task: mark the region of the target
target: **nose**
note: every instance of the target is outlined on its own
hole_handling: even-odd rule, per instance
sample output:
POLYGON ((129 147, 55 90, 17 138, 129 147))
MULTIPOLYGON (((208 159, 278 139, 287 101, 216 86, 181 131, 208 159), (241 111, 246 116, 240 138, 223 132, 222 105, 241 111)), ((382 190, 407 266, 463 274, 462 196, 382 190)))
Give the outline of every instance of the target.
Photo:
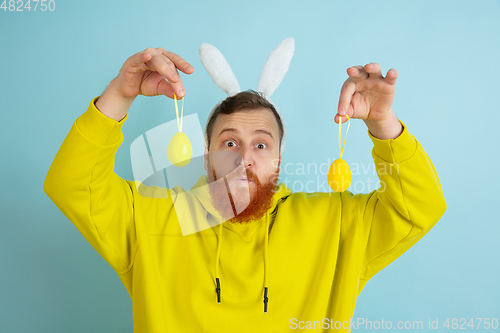
POLYGON ((251 167, 254 163, 251 148, 249 147, 245 147, 241 149, 240 149, 239 153, 240 155, 237 160, 236 162, 237 166, 243 166, 245 169, 251 167))

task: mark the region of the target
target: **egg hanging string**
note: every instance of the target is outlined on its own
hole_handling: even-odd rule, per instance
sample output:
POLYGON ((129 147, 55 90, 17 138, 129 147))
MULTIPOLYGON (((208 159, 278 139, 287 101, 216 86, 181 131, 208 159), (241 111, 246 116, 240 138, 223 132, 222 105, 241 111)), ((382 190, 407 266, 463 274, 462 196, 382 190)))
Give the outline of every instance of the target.
POLYGON ((344 148, 347 134, 350 124, 350 120, 349 116, 345 115, 347 117, 348 125, 344 139, 344 144, 342 145, 341 137, 341 133, 342 115, 339 114, 339 158, 332 163, 328 171, 327 179, 330 187, 333 191, 338 192, 342 192, 346 190, 350 185, 351 181, 351 172, 348 164, 342 158, 344 148))
POLYGON ((174 99, 176 114, 177 121, 179 132, 182 132, 182 124, 183 114, 184 100, 185 98, 182 99, 182 103, 181 114, 180 120, 179 118, 178 107, 176 95, 174 93, 174 99))
POLYGON ((177 98, 174 93, 174 99, 176 112, 177 124, 179 132, 174 135, 170 141, 167 152, 168 158, 171 163, 175 166, 180 167, 187 165, 190 161, 192 157, 192 146, 190 141, 186 134, 182 132, 183 118, 184 96, 183 100, 180 119, 179 120, 179 116, 177 98))
POLYGON ((347 129, 344 138, 344 143, 341 150, 341 129, 342 121, 341 117, 342 117, 339 113, 339 159, 342 159, 343 152, 345 145, 346 139, 350 124, 350 119, 348 115, 344 115, 348 118, 347 119, 348 124, 347 129))

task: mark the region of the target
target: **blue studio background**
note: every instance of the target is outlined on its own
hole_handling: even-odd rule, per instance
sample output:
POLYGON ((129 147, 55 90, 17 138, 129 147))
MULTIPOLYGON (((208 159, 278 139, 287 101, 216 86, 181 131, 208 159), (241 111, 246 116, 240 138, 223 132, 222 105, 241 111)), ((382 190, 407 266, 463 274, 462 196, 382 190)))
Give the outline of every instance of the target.
MULTIPOLYGON (((287 75, 272 97, 285 115, 288 135, 282 164, 289 167, 280 177, 293 191, 302 191, 301 185, 311 181, 309 191, 327 176, 300 165, 330 163, 338 156, 338 126, 334 121, 340 89, 349 66, 374 62, 380 63, 384 74, 392 67, 399 71, 394 110, 425 149, 438 172, 449 207, 441 220, 420 242, 368 282, 359 297, 354 317, 377 321, 423 321, 426 332, 429 318, 442 324, 447 318, 500 318, 500 264, 498 259, 500 227, 497 216, 498 162, 499 85, 498 68, 500 49, 500 2, 491 0, 475 1, 261 1, 56 1, 55 11, 16 12, 0 9, 0 75, 1 127, 0 166, 0 332, 132 332, 132 302, 116 274, 42 191, 43 181, 54 156, 76 118, 85 112, 92 98, 100 95, 128 57, 150 46, 163 47, 184 57, 196 70, 191 76, 181 74, 186 88, 185 115, 197 113, 203 128, 211 108, 226 95, 212 81, 200 63, 198 48, 203 41, 217 47, 224 54, 244 90, 255 89, 263 65, 270 52, 286 37, 294 37, 296 51, 287 75)), ((125 139, 116 156, 116 173, 131 180, 130 143, 151 128, 175 119, 174 103, 168 97, 137 97, 123 129, 125 139)), ((371 144, 364 121, 352 120, 343 157, 348 163, 372 164, 371 144)), ((353 176, 361 185, 377 178, 372 171, 353 176)), ((356 187, 353 192, 367 192, 376 188, 356 187)))

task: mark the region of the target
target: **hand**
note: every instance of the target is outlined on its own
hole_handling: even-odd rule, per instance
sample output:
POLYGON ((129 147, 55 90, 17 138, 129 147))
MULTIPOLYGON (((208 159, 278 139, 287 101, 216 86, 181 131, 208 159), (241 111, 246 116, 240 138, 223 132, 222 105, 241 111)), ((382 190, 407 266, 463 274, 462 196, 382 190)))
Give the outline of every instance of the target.
POLYGON ((95 105, 98 110, 108 117, 120 121, 125 117, 134 99, 139 95, 149 96, 164 95, 173 99, 175 94, 178 99, 182 99, 185 95, 184 87, 177 70, 178 69, 187 74, 191 74, 195 70, 190 64, 178 55, 160 48, 150 48, 135 54, 127 59, 120 70, 118 76, 111 81, 107 88, 98 99, 95 105))
POLYGON ((135 54, 126 60, 115 80, 116 87, 121 94, 126 98, 134 98, 138 95, 151 96, 164 95, 173 99, 175 93, 177 98, 181 99, 185 94, 184 86, 177 70, 178 69, 187 74, 191 74, 195 69, 181 57, 160 47, 155 49, 150 47, 143 51, 135 54))
MULTIPOLYGON (((339 123, 339 115, 347 115, 351 118, 364 120, 372 135, 381 139, 396 138, 402 131, 402 126, 399 122, 394 113, 392 107, 395 91, 395 87, 398 74, 395 69, 390 69, 387 73, 386 78, 382 76, 380 65, 376 63, 371 63, 364 66, 355 66, 347 69, 348 78, 343 85, 341 90, 338 107, 338 113, 333 120, 339 123)), ((347 122, 347 117, 341 117, 343 122, 347 122)))
MULTIPOLYGON (((392 105, 394 98, 397 73, 396 69, 390 69, 385 78, 382 76, 380 65, 376 63, 372 63, 364 66, 355 66, 347 69, 348 78, 343 85, 341 90, 338 107, 339 114, 347 114, 350 118, 374 120, 382 120, 387 118, 392 112, 392 105)), ((342 117, 344 123, 347 119, 346 117, 342 117)), ((338 122, 338 114, 334 121, 338 122)))

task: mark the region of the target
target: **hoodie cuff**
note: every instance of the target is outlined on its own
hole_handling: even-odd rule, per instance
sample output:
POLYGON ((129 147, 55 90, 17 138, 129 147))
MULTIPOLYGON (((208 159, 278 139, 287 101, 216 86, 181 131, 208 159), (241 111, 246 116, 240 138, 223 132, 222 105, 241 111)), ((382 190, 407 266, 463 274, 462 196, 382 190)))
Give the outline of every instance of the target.
POLYGON ((412 134, 408 132, 406 125, 400 120, 399 120, 403 127, 403 131, 398 137, 394 139, 390 139, 382 140, 374 137, 368 129, 368 134, 374 145, 373 153, 383 160, 389 163, 400 163, 410 158, 416 152, 417 146, 417 142, 415 138, 412 134))
POLYGON ((121 139, 121 129, 128 116, 128 111, 124 118, 119 122, 105 115, 96 108, 95 103, 100 96, 96 96, 91 102, 86 112, 76 119, 76 124, 78 128, 82 133, 85 136, 90 140, 100 145, 112 145, 121 139))

